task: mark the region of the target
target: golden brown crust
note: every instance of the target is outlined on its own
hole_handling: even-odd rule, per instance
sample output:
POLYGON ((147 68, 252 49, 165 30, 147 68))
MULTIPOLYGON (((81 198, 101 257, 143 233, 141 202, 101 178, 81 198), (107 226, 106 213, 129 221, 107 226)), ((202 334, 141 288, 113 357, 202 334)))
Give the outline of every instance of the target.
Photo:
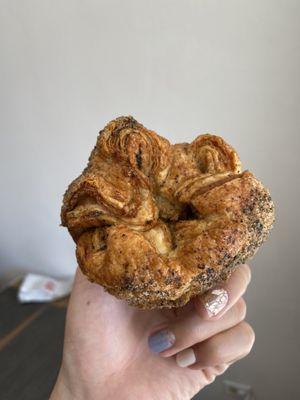
POLYGON ((108 124, 100 133, 87 167, 80 176, 72 182, 65 194, 61 214, 62 224, 68 228, 77 245, 76 253, 79 265, 89 279, 102 285, 112 294, 142 308, 174 307, 184 305, 191 297, 203 293, 216 283, 227 278, 234 267, 253 255, 268 235, 274 221, 274 207, 268 191, 249 171, 241 172, 241 164, 237 154, 221 137, 207 134, 198 136, 191 144, 187 143, 172 145, 165 139, 144 127, 131 117, 120 117, 108 124))

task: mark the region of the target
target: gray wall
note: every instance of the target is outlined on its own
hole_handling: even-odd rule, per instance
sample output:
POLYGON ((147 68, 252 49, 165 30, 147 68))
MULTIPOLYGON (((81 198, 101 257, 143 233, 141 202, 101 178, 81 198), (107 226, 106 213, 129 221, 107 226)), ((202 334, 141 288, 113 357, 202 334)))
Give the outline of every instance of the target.
MULTIPOLYGON (((277 223, 271 238, 253 261, 253 282, 247 295, 249 319, 256 330, 257 340, 252 355, 232 368, 226 377, 253 384, 259 400, 299 399, 298 377, 300 364, 299 340, 299 269, 298 265, 299 231, 299 147, 300 103, 299 74, 300 2, 296 0, 183 0, 110 0, 106 1, 52 0, 0 0, 0 34, 1 52, 0 75, 1 194, 0 199, 0 278, 2 282, 22 271, 40 271, 56 276, 72 274, 75 267, 74 246, 66 231, 59 227, 59 214, 62 195, 68 182, 80 173, 95 142, 98 130, 109 120, 119 115, 132 114, 144 124, 175 142, 191 140, 196 134, 209 131, 222 135, 238 150, 245 167, 250 169, 270 188, 277 207, 277 223)), ((220 380, 200 397, 209 400, 217 397, 220 380)))

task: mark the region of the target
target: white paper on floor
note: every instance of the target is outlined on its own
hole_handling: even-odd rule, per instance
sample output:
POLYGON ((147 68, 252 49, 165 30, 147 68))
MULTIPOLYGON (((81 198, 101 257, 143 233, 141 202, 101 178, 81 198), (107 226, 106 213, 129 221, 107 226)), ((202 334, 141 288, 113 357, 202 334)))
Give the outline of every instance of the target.
POLYGON ((63 297, 67 295, 71 292, 73 281, 73 277, 66 279, 62 280, 58 280, 50 277, 37 274, 29 273, 24 278, 20 287, 18 291, 18 299, 21 303, 36 302, 47 302, 55 300, 63 297))

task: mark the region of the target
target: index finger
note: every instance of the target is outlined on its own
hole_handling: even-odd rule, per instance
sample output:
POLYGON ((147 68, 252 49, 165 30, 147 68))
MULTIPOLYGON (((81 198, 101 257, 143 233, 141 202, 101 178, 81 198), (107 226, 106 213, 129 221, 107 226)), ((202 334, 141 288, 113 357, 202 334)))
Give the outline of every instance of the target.
POLYGON ((203 319, 219 319, 240 299, 245 292, 248 285, 251 279, 251 272, 249 266, 245 264, 242 264, 234 271, 228 281, 211 289, 202 296, 198 296, 193 299, 194 305, 197 312, 203 319))

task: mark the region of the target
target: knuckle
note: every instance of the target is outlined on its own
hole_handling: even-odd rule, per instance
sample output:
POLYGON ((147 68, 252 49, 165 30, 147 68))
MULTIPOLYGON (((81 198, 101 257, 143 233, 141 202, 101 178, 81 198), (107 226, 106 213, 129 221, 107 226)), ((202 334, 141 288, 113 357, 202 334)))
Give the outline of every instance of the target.
POLYGON ((242 322, 241 324, 242 332, 243 338, 244 336, 245 343, 244 348, 245 346, 245 355, 249 354, 252 348, 255 341, 255 335, 254 331, 250 325, 246 322, 242 322))
POLYGON ((229 365, 225 363, 223 364, 221 364, 214 367, 215 372, 217 376, 221 375, 222 374, 228 369, 229 365))
POLYGON ((243 321, 245 319, 247 310, 246 303, 243 298, 239 299, 239 300, 234 307, 235 315, 235 319, 239 322, 243 321))
POLYGON ((206 380, 206 383, 207 385, 213 383, 215 381, 216 375, 211 371, 212 370, 208 368, 204 368, 202 371, 203 374, 206 380))
POLYGON ((250 268, 247 264, 243 264, 241 268, 240 269, 240 273, 241 273, 244 284, 246 286, 248 285, 251 279, 251 272, 250 268))
POLYGON ((215 337, 210 340, 207 344, 206 353, 206 364, 209 365, 216 365, 222 363, 224 357, 222 343, 215 337))

